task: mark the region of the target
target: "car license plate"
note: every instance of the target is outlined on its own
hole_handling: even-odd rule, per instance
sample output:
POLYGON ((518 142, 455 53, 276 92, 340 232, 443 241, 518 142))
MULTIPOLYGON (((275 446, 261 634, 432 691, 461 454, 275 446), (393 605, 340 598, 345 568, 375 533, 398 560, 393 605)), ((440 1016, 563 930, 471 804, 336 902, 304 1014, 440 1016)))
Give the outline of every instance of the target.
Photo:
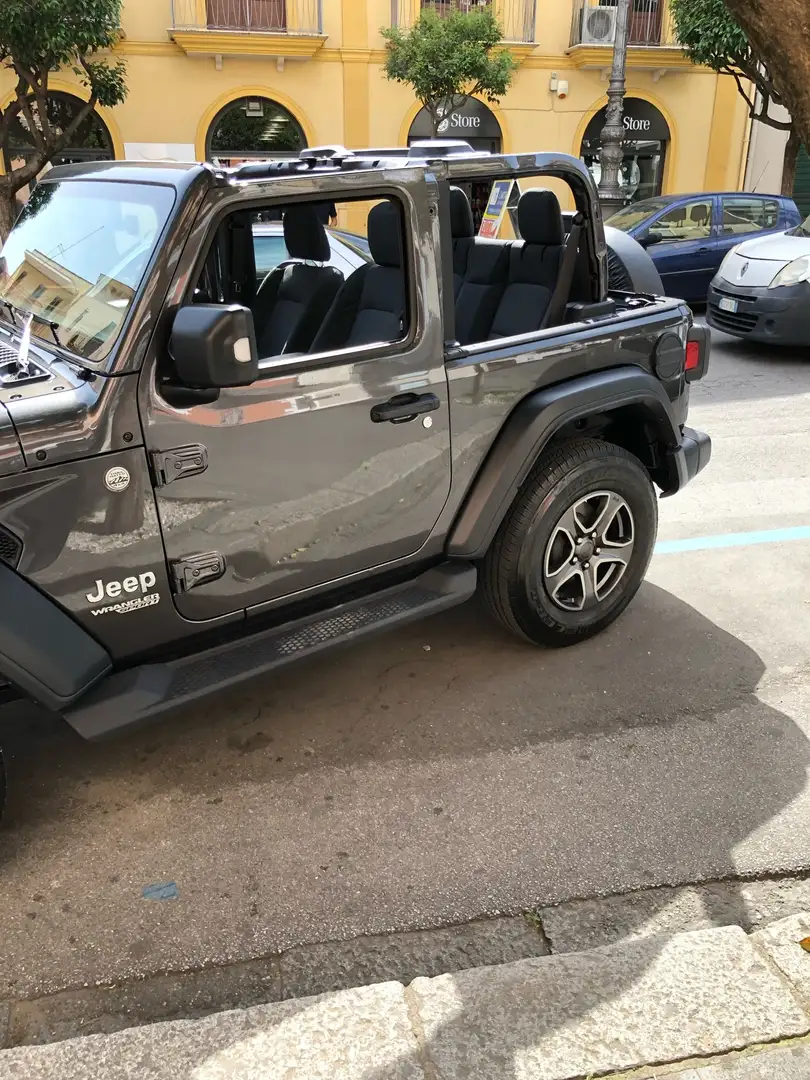
POLYGON ((727 297, 721 297, 719 301, 719 309, 727 312, 736 313, 738 309, 738 301, 727 297))

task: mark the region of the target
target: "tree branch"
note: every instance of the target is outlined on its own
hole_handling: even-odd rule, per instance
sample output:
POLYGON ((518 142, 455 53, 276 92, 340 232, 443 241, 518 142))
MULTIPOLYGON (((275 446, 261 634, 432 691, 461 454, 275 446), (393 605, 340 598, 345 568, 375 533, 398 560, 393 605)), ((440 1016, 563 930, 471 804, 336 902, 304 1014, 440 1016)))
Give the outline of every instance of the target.
POLYGON ((755 102, 751 100, 743 86, 739 73, 737 71, 731 70, 729 73, 734 77, 738 90, 740 94, 746 102, 749 108, 749 115, 753 116, 755 109, 755 102))
POLYGON ((12 123, 19 115, 21 108, 19 101, 15 98, 6 108, 5 111, 0 110, 0 149, 4 147, 10 132, 12 123))
POLYGON ((17 98, 20 104, 21 110, 26 121, 32 139, 37 149, 42 152, 47 151, 42 132, 36 124, 31 107, 31 99, 25 93, 21 93, 21 87, 18 85, 17 98))

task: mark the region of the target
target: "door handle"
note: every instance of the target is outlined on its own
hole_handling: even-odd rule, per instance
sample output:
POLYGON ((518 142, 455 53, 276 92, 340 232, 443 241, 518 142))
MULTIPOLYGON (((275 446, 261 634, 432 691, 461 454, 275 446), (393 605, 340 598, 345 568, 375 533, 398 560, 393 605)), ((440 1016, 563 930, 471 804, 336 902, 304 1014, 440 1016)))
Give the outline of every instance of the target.
POLYGON ((412 393, 406 393, 393 396, 388 402, 373 406, 370 412, 372 422, 377 423, 387 422, 402 423, 414 420, 418 414, 434 411, 440 408, 440 400, 434 393, 427 393, 420 395, 412 393))

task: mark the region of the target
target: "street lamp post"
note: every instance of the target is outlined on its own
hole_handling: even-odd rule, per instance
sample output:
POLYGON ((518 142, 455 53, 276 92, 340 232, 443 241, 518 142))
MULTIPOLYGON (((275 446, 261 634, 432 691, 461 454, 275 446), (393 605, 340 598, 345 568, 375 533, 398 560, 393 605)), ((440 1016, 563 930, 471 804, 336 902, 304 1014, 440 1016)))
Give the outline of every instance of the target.
POLYGON ((619 183, 623 154, 624 129, 623 120, 623 101, 625 94, 625 74, 630 0, 618 0, 612 65, 607 96, 606 121, 601 133, 601 148, 600 159, 601 173, 598 189, 604 217, 607 218, 621 208, 624 203, 619 183))

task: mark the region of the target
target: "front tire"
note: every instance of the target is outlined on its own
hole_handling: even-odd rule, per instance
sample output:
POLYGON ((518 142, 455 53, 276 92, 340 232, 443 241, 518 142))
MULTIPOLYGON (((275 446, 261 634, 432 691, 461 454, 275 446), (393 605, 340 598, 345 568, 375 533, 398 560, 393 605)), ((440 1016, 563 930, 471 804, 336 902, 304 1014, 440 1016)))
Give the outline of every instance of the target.
POLYGON ((513 632, 541 646, 562 647, 578 643, 602 631, 622 613, 640 587, 653 552, 657 530, 657 496, 648 472, 636 457, 621 447, 590 438, 564 442, 541 456, 509 510, 485 558, 482 575, 484 598, 496 618, 513 632))

